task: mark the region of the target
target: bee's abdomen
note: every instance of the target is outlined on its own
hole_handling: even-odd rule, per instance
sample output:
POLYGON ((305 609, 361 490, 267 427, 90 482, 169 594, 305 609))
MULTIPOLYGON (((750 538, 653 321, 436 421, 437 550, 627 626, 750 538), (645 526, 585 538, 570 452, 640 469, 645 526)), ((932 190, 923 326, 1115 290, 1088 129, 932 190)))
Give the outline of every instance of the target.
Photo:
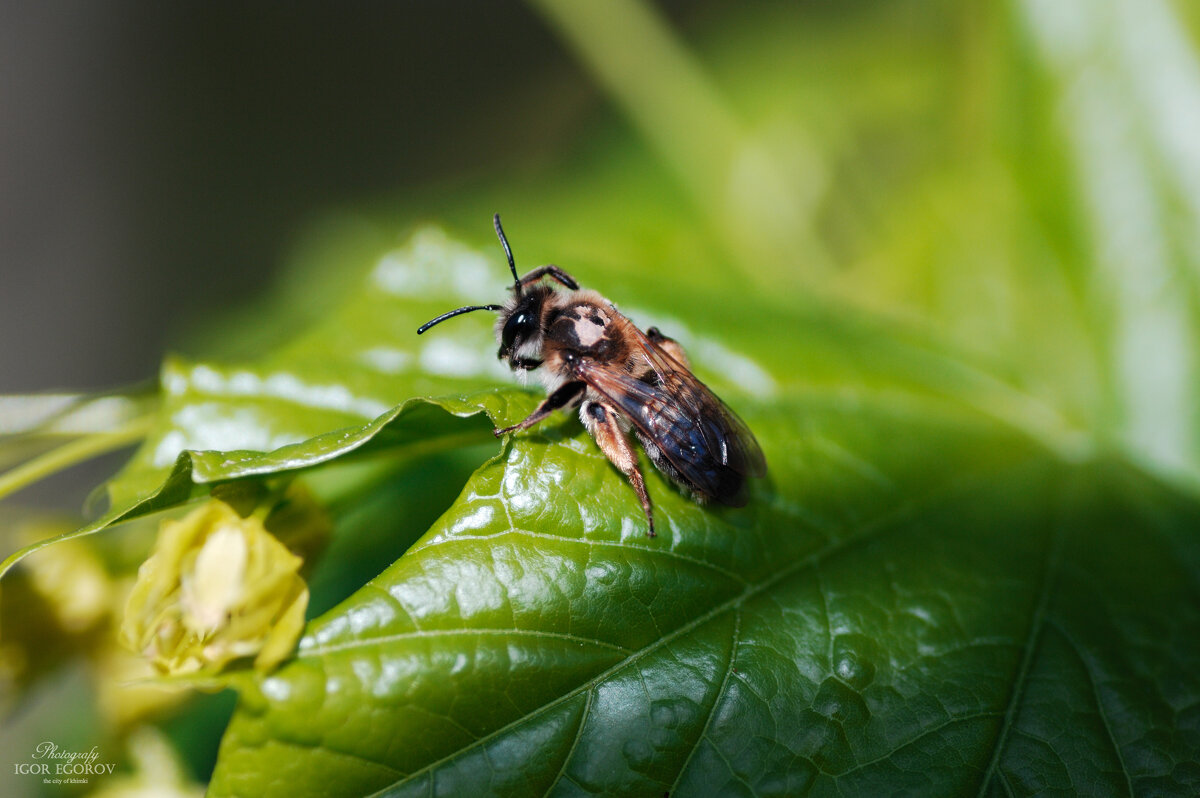
POLYGON ((675 482, 692 491, 699 497, 714 499, 722 503, 740 506, 745 502, 741 494, 746 478, 724 462, 719 440, 721 434, 717 430, 717 447, 709 442, 714 430, 707 437, 701 423, 686 417, 678 417, 668 421, 668 416, 655 413, 653 407, 647 406, 644 410, 644 422, 653 435, 638 432, 639 440, 656 467, 675 482), (684 471, 692 478, 685 477, 684 471))

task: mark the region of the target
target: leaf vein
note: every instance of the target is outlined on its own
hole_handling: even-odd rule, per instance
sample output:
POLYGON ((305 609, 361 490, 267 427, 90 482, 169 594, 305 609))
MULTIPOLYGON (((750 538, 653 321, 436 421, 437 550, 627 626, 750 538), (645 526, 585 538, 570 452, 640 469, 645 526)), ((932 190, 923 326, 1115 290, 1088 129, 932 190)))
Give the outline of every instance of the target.
POLYGON ((564 777, 570 778, 566 773, 567 767, 570 763, 581 738, 591 707, 595 692, 594 688, 589 688, 586 693, 585 705, 581 714, 572 743, 564 758, 557 774, 544 794, 547 798, 564 777))
POLYGON ((992 756, 980 782, 978 797, 983 798, 991 779, 999 773, 1000 760, 1016 717, 1039 644, 1052 590, 1060 561, 1066 533, 1064 524, 1058 523, 1053 528, 1050 542, 1046 547, 1037 598, 1032 611, 1029 628, 1023 648, 1023 654, 1005 710, 1004 719, 994 745, 992 756))
POLYGON ((1062 626, 1053 620, 1049 620, 1047 626, 1057 632, 1076 656, 1088 677, 1089 682, 1101 721, 1122 771, 1130 796, 1136 795, 1132 784, 1132 777, 1124 758, 1122 750, 1115 737, 1112 725, 1105 710, 1099 691, 1099 687, 1088 658, 1083 655, 1083 649, 1062 626))
POLYGON ((709 708, 704 725, 681 765, 675 779, 668 790, 669 795, 675 793, 681 780, 696 752, 707 737, 721 700, 725 693, 734 668, 738 643, 740 637, 741 611, 734 609, 734 622, 728 660, 721 683, 716 692, 712 703, 709 708))
POLYGON ((906 741, 895 746, 885 753, 868 761, 860 762, 840 773, 830 773, 835 779, 840 779, 872 765, 885 760, 905 748, 914 745, 922 739, 953 725, 983 718, 1002 716, 1000 711, 983 711, 956 717, 949 717, 934 727, 924 729, 906 741))
POLYGON ((364 647, 381 645, 408 639, 472 636, 501 636, 538 637, 591 645, 615 651, 627 655, 633 653, 631 649, 601 640, 564 633, 539 630, 469 628, 471 629, 422 630, 362 638, 324 646, 301 649, 297 654, 297 659, 317 657, 339 652, 353 650, 364 647))
POLYGON ((319 749, 331 755, 371 765, 395 774, 402 779, 407 777, 404 772, 386 763, 359 754, 330 747, 320 743, 311 745, 274 737, 271 742, 286 747, 304 750, 319 749))
MULTIPOLYGON (((487 535, 456 535, 442 539, 429 545, 443 545, 460 541, 481 541, 496 540, 512 535, 550 540, 562 544, 573 544, 591 547, 600 547, 617 548, 627 551, 632 547, 628 544, 616 541, 607 541, 565 537, 513 527, 507 530, 487 535)), ((636 551, 685 562, 709 569, 726 577, 744 587, 748 585, 747 580, 738 574, 711 562, 669 549, 635 546, 636 551)))
POLYGON ((433 770, 477 746, 482 745, 533 718, 550 711, 586 690, 590 690, 622 669, 678 639, 686 636, 726 612, 740 607, 750 599, 828 558, 895 527, 894 522, 910 514, 923 505, 980 475, 982 471, 961 475, 931 489, 918 498, 911 498, 861 524, 855 534, 843 537, 818 550, 787 565, 774 574, 755 585, 750 585, 740 594, 724 602, 641 649, 632 652, 625 658, 578 686, 549 701, 542 706, 480 737, 468 745, 428 764, 405 778, 411 779, 433 770))

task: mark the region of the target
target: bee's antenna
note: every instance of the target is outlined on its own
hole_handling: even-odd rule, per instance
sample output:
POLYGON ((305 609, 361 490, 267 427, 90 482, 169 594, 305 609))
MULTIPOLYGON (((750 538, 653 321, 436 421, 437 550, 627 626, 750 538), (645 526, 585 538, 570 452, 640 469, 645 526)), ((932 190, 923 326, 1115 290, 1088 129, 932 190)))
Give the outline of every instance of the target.
POLYGON ((514 278, 515 290, 517 297, 522 295, 522 287, 516 271, 512 252, 501 225, 500 215, 497 212, 494 216, 494 224, 495 230, 506 254, 509 266, 514 278))
POLYGON ((461 307, 443 314, 429 321, 418 328, 417 333, 419 335, 434 326, 450 318, 470 312, 478 310, 483 310, 498 311, 504 308, 500 305, 488 304, 490 305, 470 306, 461 307))

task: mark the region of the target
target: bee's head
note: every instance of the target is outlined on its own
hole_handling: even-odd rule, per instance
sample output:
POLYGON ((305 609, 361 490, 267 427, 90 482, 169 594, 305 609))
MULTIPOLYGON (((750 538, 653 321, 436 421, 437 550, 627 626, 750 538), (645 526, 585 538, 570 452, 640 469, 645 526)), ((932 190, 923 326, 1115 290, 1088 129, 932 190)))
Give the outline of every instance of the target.
POLYGON ((513 366, 518 359, 536 358, 541 349, 542 337, 541 320, 543 304, 550 290, 539 286, 514 296, 503 308, 496 324, 496 333, 500 346, 497 357, 501 359, 507 359, 513 366))
POLYGON ((541 305, 546 292, 536 290, 527 293, 518 278, 511 250, 501 226, 499 213, 494 215, 494 227, 505 252, 514 279, 513 296, 505 305, 490 304, 486 305, 464 306, 440 315, 419 327, 417 331, 418 335, 447 319, 466 313, 479 310, 502 311, 497 327, 497 335, 501 343, 499 358, 508 357, 538 333, 540 324, 539 320, 541 305))

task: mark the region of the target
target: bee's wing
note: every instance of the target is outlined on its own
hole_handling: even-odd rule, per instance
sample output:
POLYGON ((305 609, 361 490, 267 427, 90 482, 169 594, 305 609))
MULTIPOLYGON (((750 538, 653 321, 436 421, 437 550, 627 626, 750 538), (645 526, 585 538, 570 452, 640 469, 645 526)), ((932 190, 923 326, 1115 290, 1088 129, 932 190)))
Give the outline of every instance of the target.
POLYGON ((722 453, 721 462, 738 473, 755 477, 763 477, 766 473, 765 458, 753 434, 739 416, 697 378, 691 371, 654 342, 639 329, 633 327, 642 351, 658 376, 659 380, 691 415, 699 419, 708 419, 708 423, 700 424, 701 429, 713 450, 722 453))
POLYGON ((639 379, 619 368, 582 361, 575 367, 578 377, 605 397, 660 449, 661 453, 688 483, 701 493, 727 503, 738 503, 745 475, 760 477, 766 473, 765 460, 754 436, 736 414, 686 368, 634 328, 635 340, 657 376, 655 384, 639 379))

